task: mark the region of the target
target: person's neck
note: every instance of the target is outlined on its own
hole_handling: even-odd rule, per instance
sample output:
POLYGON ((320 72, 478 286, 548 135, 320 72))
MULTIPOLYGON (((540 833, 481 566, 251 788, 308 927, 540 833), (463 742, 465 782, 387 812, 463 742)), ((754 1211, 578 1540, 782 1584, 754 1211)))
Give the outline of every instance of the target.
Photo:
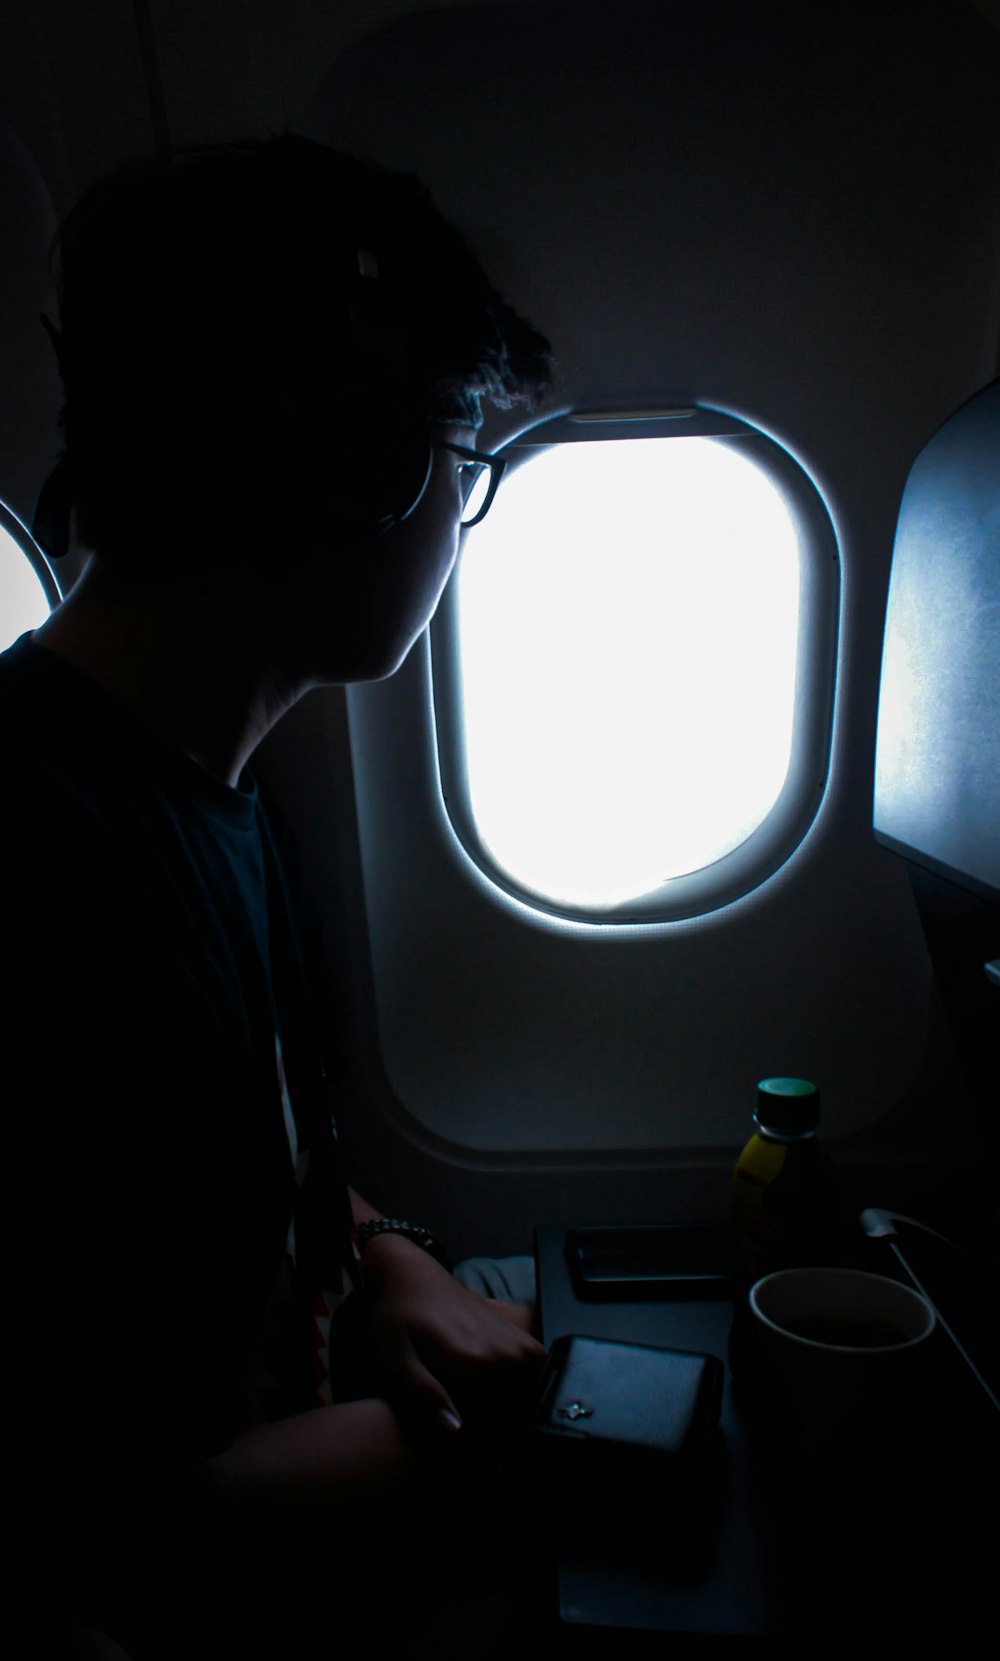
POLYGON ((119 589, 91 565, 58 609, 33 635, 36 643, 82 671, 127 705, 167 741, 229 786, 235 787, 246 762, 262 738, 306 688, 284 684, 261 640, 261 633, 248 609, 221 592, 158 593, 119 589))

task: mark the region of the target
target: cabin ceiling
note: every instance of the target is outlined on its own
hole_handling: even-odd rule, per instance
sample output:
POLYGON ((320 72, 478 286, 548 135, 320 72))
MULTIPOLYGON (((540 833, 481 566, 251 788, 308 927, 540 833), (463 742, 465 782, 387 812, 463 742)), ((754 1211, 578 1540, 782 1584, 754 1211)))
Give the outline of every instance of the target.
POLYGON ((0 108, 39 163, 60 213, 91 183, 121 160, 153 153, 164 133, 174 145, 214 142, 294 128, 316 88, 337 58, 359 38, 406 13, 474 4, 476 0, 447 0, 432 9, 412 0, 85 0, 6 0, 0 18, 0 108))
MULTIPOLYGON (((417 0, 84 0, 6 0, 0 14, 0 109, 41 167, 58 213, 63 213, 84 188, 121 160, 151 154, 165 137, 178 146, 294 129, 332 64, 358 39, 408 13, 470 7, 481 0, 439 0, 432 6, 417 0)), ((1000 0, 970 0, 996 28, 1000 31, 1000 0)), ((590 0, 566 0, 567 24, 590 0)), ((537 0, 506 0, 511 7, 529 9, 537 0)))

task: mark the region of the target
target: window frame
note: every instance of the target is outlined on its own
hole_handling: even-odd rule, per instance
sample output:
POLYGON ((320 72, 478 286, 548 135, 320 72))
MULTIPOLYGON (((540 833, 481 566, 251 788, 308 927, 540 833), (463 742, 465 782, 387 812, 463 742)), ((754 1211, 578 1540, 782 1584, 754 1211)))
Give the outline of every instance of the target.
POLYGON ((52 567, 29 529, 9 505, 0 497, 0 531, 4 531, 19 547, 38 578, 51 610, 61 604, 62 592, 52 567))
MULTIPOLYGON (((780 491, 794 523, 801 555, 797 654, 789 769, 781 791, 764 819, 746 840, 714 863, 667 881, 649 894, 612 906, 594 907, 559 901, 521 884, 495 862, 478 835, 470 799, 461 690, 457 587, 455 576, 449 582, 429 631, 435 745, 445 810, 452 829, 473 864, 498 890, 544 917, 596 926, 659 924, 704 916, 747 896, 778 871, 802 843, 819 810, 829 774, 833 727, 840 606, 840 555, 833 524, 815 482, 785 448, 759 428, 742 419, 703 405, 680 404, 655 410, 578 410, 545 419, 497 452, 508 460, 507 476, 543 450, 565 443, 657 437, 707 437, 740 447, 780 491)), ((462 557, 475 558, 474 543, 462 557)))

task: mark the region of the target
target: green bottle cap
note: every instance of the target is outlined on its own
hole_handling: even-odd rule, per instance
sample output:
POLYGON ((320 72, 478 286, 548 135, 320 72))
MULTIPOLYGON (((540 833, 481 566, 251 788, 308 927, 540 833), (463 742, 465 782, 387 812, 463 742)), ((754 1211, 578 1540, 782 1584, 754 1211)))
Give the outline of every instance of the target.
POLYGON ((755 1119, 761 1129, 794 1134, 804 1134, 816 1129, 820 1115, 820 1095, 818 1087, 807 1080, 783 1077, 764 1079, 758 1085, 755 1119))

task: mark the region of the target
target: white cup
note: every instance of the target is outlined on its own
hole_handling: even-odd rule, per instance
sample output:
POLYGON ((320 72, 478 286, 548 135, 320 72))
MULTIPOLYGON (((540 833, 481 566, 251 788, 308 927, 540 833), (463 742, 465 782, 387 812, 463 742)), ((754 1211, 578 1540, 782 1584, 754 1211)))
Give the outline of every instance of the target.
POLYGON ((790 1410, 812 1435, 834 1433, 859 1415, 875 1415, 906 1391, 915 1353, 935 1329, 936 1315, 929 1301, 912 1289, 886 1277, 849 1269, 803 1268, 780 1271, 755 1282, 749 1297, 763 1351, 784 1387, 790 1410))

